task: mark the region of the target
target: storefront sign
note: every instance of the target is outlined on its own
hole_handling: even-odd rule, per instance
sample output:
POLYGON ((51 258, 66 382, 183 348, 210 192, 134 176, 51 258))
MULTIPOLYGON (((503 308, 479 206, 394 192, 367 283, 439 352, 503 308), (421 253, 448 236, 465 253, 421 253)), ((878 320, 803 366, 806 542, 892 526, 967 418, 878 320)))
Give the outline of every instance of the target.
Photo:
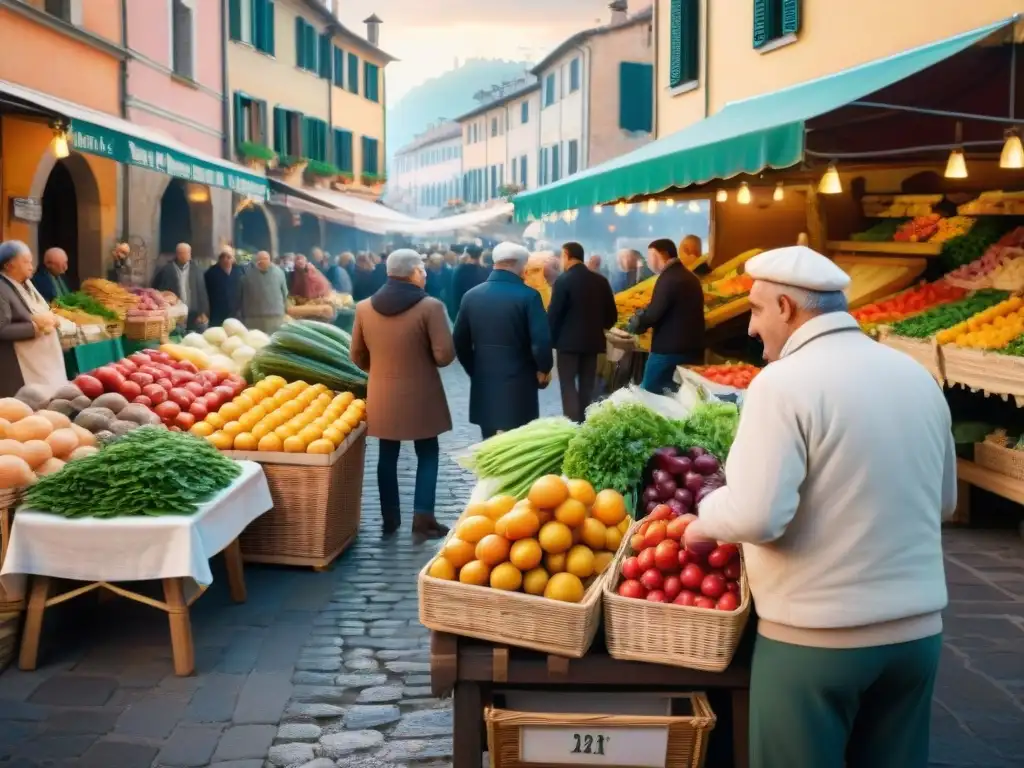
POLYGON ((520 728, 520 762, 553 765, 579 765, 612 766, 624 768, 665 768, 668 744, 668 726, 621 728, 590 728, 525 726, 520 728))
POLYGON ((40 199, 36 198, 29 198, 17 197, 11 199, 11 213, 12 217, 24 222, 33 223, 37 223, 41 221, 42 217, 42 205, 40 199))
POLYGON ((246 172, 242 169, 233 170, 201 160, 154 143, 80 120, 75 120, 72 124, 70 137, 72 146, 79 151, 109 158, 117 162, 147 169, 190 181, 231 190, 239 194, 265 200, 268 193, 266 178, 246 172))

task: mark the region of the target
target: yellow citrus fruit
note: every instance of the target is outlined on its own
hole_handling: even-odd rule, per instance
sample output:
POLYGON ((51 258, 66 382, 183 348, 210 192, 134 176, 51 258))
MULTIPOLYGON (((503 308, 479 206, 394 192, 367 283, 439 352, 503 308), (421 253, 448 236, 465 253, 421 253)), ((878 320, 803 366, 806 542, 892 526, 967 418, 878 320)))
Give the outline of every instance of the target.
POLYGON ((594 574, 600 574, 604 572, 613 560, 615 555, 613 552, 599 552, 594 554, 594 574))
POLYGON ((487 516, 495 520, 499 519, 514 508, 517 502, 514 496, 502 495, 491 499, 485 504, 487 516))
POLYGON ((586 519, 587 513, 587 509, 582 502, 572 498, 568 498, 554 510, 554 519, 572 528, 578 527, 586 519))
POLYGON ((589 578, 594 573, 594 554, 592 550, 583 545, 576 545, 570 549, 566 556, 566 572, 570 573, 581 579, 589 578))
POLYGON ((543 557, 543 552, 538 542, 535 539, 529 538, 516 541, 512 544, 509 555, 509 561, 521 571, 529 571, 539 566, 543 557))
POLYGON ((543 509, 555 509, 568 498, 569 492, 565 483, 558 475, 547 475, 534 482, 528 494, 528 499, 535 507, 543 509))
POLYGON ((264 406, 260 405, 256 405, 248 412, 250 415, 254 415, 257 423, 263 419, 268 415, 268 410, 264 406))
POLYGON ((460 568, 473 560, 475 555, 475 548, 474 544, 460 539, 456 537, 451 537, 447 542, 443 548, 442 553, 447 560, 453 564, 456 568, 460 568))
POLYGON ((569 550, 573 543, 571 530, 563 523, 556 521, 552 521, 545 524, 540 530, 538 537, 539 542, 543 550, 548 553, 555 554, 563 553, 569 550))
POLYGON ((585 480, 579 479, 570 479, 567 483, 570 498, 574 499, 580 502, 585 506, 589 508, 594 502, 596 498, 596 494, 594 489, 590 483, 585 480))
POLYGON ((504 562, 508 559, 511 545, 509 541, 505 538, 492 533, 483 537, 477 544, 475 551, 476 559, 490 566, 496 566, 504 562))
POLYGON ((523 578, 522 573, 511 563, 506 562, 496 566, 491 572, 489 582, 491 587, 495 589, 507 591, 514 591, 519 589, 522 584, 523 578))
POLYGON ((543 595, 544 591, 549 580, 549 576, 545 569, 537 567, 524 574, 523 581, 523 589, 526 593, 534 595, 543 595))
POLYGON ((230 450, 233 445, 234 437, 222 431, 218 431, 205 438, 215 447, 220 450, 230 450))
POLYGON ((345 437, 340 431, 333 427, 328 426, 324 431, 323 436, 324 438, 330 440, 336 447, 344 441, 345 437))
POLYGON ((277 452, 281 452, 283 449, 283 443, 280 437, 272 432, 261 438, 258 443, 258 451, 277 452))
POLYGON ((252 429, 251 432, 256 439, 259 440, 274 430, 266 420, 257 423, 252 429))
POLYGON ((361 410, 365 410, 366 404, 363 399, 355 399, 351 401, 351 405, 361 410))
POLYGON ((535 513, 541 526, 553 520, 554 519, 554 515, 553 511, 549 510, 535 510, 535 513))
POLYGON ((227 422, 219 413, 211 413, 206 417, 205 421, 217 430, 221 429, 227 422))
POLYGON ((291 437, 295 435, 295 431, 291 426, 283 425, 276 428, 274 432, 282 441, 291 437))
POLYGON ((234 402, 230 402, 223 405, 218 412, 220 416, 224 418, 226 422, 236 421, 244 412, 243 408, 234 402))
POLYGON ((583 599, 584 589, 582 582, 578 577, 570 573, 557 573, 550 578, 544 590, 544 597, 562 602, 577 603, 583 599))
POLYGON ((488 535, 494 533, 495 529, 495 523, 487 517, 480 515, 466 518, 457 526, 457 536, 463 540, 475 544, 488 535))
POLYGON ((362 414, 359 414, 348 411, 342 417, 342 421, 354 428, 362 421, 362 414))
POLYGON ((331 454, 335 449, 334 443, 329 440, 320 438, 309 443, 305 451, 310 454, 331 454))
POLYGON ((510 512, 503 516, 499 522, 503 523, 503 535, 513 541, 534 537, 540 528, 540 522, 534 513, 525 509, 518 509, 510 512))
POLYGON ((428 570, 428 575, 434 578, 446 580, 454 580, 456 575, 456 570, 453 564, 444 557, 439 555, 431 564, 428 570))
POLYGON ((252 433, 244 432, 235 436, 234 441, 234 449, 241 451, 256 451, 258 448, 258 440, 252 433))
POLYGON ((546 554, 544 561, 544 566, 549 573, 553 574, 565 571, 566 567, 566 556, 563 552, 562 554, 546 554))
POLYGON ((617 527, 620 532, 624 535, 628 532, 629 528, 633 521, 630 517, 627 516, 621 521, 617 527))
POLYGON ((215 431, 213 425, 206 421, 200 421, 193 425, 190 431, 193 434, 200 437, 209 437, 215 431))
POLYGON ((245 431, 245 429, 241 423, 237 421, 230 421, 223 426, 222 431, 233 437, 245 431))
POLYGON ((470 502, 464 511, 462 517, 468 517, 479 516, 490 517, 488 508, 485 502, 470 502))
POLYGON ((245 431, 250 431, 259 421, 251 411, 243 414, 239 418, 238 423, 242 425, 245 431))
POLYGON ((605 548, 607 527, 600 521, 592 517, 585 520, 581 528, 581 534, 582 542, 594 550, 600 550, 605 548))
POLYGON ((459 582, 480 586, 485 586, 489 584, 490 567, 478 560, 473 560, 462 567, 459 572, 459 582))
POLYGON ((617 551, 623 537, 622 533, 618 527, 606 527, 604 549, 613 553, 617 551))
POLYGON ((254 400, 246 393, 244 391, 242 394, 235 398, 232 402, 241 408, 243 413, 253 408, 255 404, 254 400))
POLYGON ((267 393, 263 390, 255 386, 244 391, 243 393, 252 399, 255 404, 259 404, 267 397, 267 393))
POLYGON ((322 435, 322 431, 312 426, 306 426, 299 431, 297 435, 304 442, 308 444, 321 439, 322 435))
POLYGON ((606 489, 599 492, 591 508, 591 516, 608 526, 618 525, 626 516, 626 508, 624 498, 616 491, 612 489, 606 489))
POLYGON ((304 453, 306 449, 306 443, 300 438, 296 436, 292 436, 285 439, 283 443, 284 451, 290 453, 304 453))

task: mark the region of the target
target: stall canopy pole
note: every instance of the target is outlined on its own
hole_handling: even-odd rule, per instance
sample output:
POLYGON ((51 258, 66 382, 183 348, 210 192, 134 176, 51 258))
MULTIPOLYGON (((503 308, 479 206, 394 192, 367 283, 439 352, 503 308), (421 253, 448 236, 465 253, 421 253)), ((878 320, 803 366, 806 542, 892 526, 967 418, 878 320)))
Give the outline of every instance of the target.
POLYGON ((979 140, 957 143, 908 147, 902 148, 855 152, 819 152, 805 148, 805 155, 817 158, 840 159, 849 159, 883 157, 887 157, 930 152, 948 151, 959 148, 999 146, 1003 144, 1003 140, 979 140))
POLYGON ((1009 118, 1000 117, 927 108, 892 104, 880 102, 862 101, 851 102, 850 106, 882 109, 906 112, 917 114, 951 118, 956 119, 988 122, 1011 125, 1017 122, 1012 116, 1012 111, 1009 118))

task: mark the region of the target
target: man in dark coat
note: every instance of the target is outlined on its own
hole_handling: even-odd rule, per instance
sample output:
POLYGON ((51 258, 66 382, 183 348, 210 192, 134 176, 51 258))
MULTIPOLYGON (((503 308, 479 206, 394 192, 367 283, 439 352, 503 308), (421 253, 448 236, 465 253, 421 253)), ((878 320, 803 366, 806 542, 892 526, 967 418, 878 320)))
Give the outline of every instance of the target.
POLYGON ((539 416, 538 390, 548 385, 553 364, 549 327, 540 294, 525 284, 522 277, 530 255, 524 247, 510 243, 502 243, 494 249, 494 270, 486 282, 469 290, 463 298, 453 333, 457 358, 471 379, 470 404, 470 422, 479 426, 484 438, 522 426, 539 416))
POLYGON ((426 262, 426 292, 431 296, 443 301, 445 290, 445 279, 444 264, 441 255, 436 253, 430 255, 426 262))
POLYGON ((584 249, 578 242, 568 242, 562 248, 562 273, 555 281, 548 313, 553 347, 557 352, 557 367, 564 415, 570 419, 582 423, 585 411, 592 401, 595 387, 598 355, 606 350, 604 331, 614 325, 617 318, 617 310, 609 282, 599 273, 588 268, 584 261, 584 249))
POLYGON ((153 288, 158 291, 169 291, 188 307, 187 326, 189 330, 204 330, 209 320, 209 303, 203 275, 198 266, 193 263, 191 246, 186 243, 179 243, 176 247, 174 260, 166 264, 156 272, 153 281, 153 288))
POLYGON ((206 270, 204 277, 210 308, 210 325, 221 326, 226 318, 239 318, 241 282, 243 271, 235 262, 233 250, 229 247, 224 247, 221 251, 217 263, 206 270))
POLYGON ((456 267, 452 279, 452 302, 456 315, 458 314, 463 296, 471 289, 485 282, 488 278, 489 271, 480 264, 481 250, 475 246, 468 246, 465 251, 466 261, 456 267))
POLYGON ((61 297, 71 292, 64 278, 68 268, 68 258, 66 253, 63 249, 54 247, 47 250, 43 256, 41 267, 35 271, 32 281, 39 293, 48 304, 52 303, 55 298, 61 297))
POLYGON ((655 285, 650 305, 633 317, 628 327, 629 332, 639 334, 653 328, 652 345, 641 386, 650 393, 661 394, 674 386, 674 372, 678 365, 702 363, 705 332, 703 290, 700 280, 681 263, 673 240, 659 239, 650 244, 647 260, 651 269, 660 276, 655 285))

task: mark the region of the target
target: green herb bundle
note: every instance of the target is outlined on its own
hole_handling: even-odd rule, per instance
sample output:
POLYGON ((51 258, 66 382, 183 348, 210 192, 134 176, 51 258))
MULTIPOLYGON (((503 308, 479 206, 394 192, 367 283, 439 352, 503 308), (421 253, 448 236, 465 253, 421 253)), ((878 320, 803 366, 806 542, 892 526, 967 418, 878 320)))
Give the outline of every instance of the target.
POLYGON ((1002 220, 998 217, 984 217, 977 220, 976 224, 967 232, 945 241, 942 246, 941 259, 943 266, 949 270, 968 264, 983 256, 985 252, 993 243, 997 242, 1010 227, 1012 222, 1002 220))
POLYGON ((188 434, 171 432, 159 427, 142 427, 127 434, 98 453, 72 462, 58 472, 43 478, 26 493, 25 503, 32 509, 70 518, 183 515, 193 515, 200 505, 231 484, 242 470, 239 465, 221 454, 206 441, 188 434))
POLYGON ((535 480, 547 474, 560 474, 563 458, 570 440, 577 432, 578 426, 566 418, 540 418, 518 428, 495 436, 480 443, 471 454, 460 461, 461 465, 472 471, 480 478, 500 479, 501 485, 497 492, 523 498, 535 480))
POLYGON ((117 314, 92 297, 82 292, 73 292, 54 299, 53 303, 56 307, 80 312, 99 317, 112 322, 118 320, 117 314))
POLYGON ((627 495, 640 481, 644 469, 654 450, 660 447, 683 444, 683 424, 666 418, 643 405, 636 403, 618 404, 606 403, 591 414, 570 441, 566 450, 562 470, 567 477, 585 479, 598 490, 611 488, 627 495))
POLYGON ((696 405, 682 426, 681 442, 677 444, 681 447, 700 446, 724 463, 734 439, 739 421, 739 410, 735 404, 715 401, 709 401, 696 405))
POLYGON ((949 328, 1006 299, 1010 295, 1005 291, 984 289, 958 301, 938 305, 919 314, 898 322, 892 325, 892 332, 900 336, 915 338, 927 338, 942 330, 949 328))
POLYGON ((887 242, 892 241, 897 231, 908 219, 903 218, 888 218, 880 220, 868 229, 861 232, 852 234, 849 238, 854 241, 869 242, 887 242))

